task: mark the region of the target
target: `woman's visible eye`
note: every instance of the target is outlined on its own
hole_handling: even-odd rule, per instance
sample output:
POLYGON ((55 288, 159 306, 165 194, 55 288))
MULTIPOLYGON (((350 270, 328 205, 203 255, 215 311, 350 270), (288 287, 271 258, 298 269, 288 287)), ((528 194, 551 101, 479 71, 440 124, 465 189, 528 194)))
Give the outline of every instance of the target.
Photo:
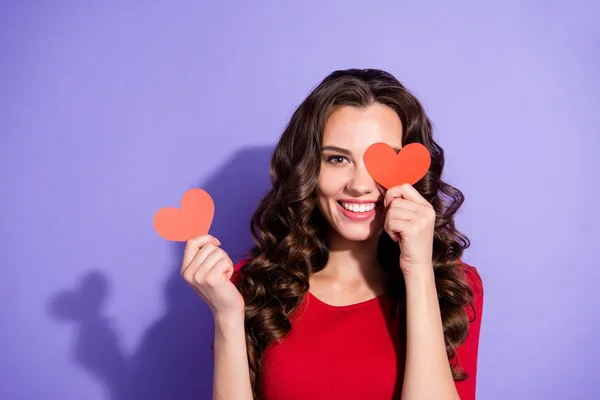
POLYGON ((341 164, 348 160, 345 156, 333 155, 327 157, 327 162, 330 163, 337 164, 341 164))

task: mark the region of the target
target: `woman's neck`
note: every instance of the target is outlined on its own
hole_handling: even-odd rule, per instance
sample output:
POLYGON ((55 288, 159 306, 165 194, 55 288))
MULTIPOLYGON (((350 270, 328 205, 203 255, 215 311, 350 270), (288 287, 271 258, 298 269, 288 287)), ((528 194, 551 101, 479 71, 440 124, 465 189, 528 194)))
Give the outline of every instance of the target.
POLYGON ((328 262, 320 274, 325 275, 339 282, 380 282, 385 279, 384 271, 379 267, 377 259, 378 247, 378 234, 366 241, 351 241, 336 235, 332 235, 329 239, 329 257, 328 262))

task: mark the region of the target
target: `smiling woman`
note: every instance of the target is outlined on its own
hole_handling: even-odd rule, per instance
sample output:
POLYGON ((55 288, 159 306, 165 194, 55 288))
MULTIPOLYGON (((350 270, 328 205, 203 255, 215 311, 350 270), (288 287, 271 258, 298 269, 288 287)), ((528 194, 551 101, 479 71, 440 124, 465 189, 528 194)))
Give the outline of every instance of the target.
POLYGON ((402 123, 394 110, 382 104, 373 104, 365 107, 342 106, 333 110, 326 123, 322 141, 322 161, 316 189, 318 208, 332 229, 329 237, 330 245, 336 246, 334 242, 339 240, 362 241, 372 239, 377 240, 385 218, 385 211, 382 206, 383 200, 383 192, 379 190, 375 182, 368 172, 363 161, 364 153, 371 144, 382 142, 387 143, 398 151, 402 146, 402 123))
POLYGON ((470 241, 455 228, 454 216, 464 200, 461 192, 441 180, 445 153, 433 139, 431 124, 418 100, 392 75, 382 70, 338 70, 324 79, 295 111, 275 150, 271 163, 272 188, 255 211, 251 224, 255 244, 247 259, 235 266, 213 237, 206 235, 189 240, 182 265, 182 274, 207 302, 215 315, 214 399, 406 399, 475 399, 478 344, 484 291, 477 270, 460 260, 470 241), (374 143, 384 143, 398 151, 412 142, 423 144, 431 156, 429 171, 415 185, 403 184, 385 188, 377 184, 364 164, 365 151, 374 143))

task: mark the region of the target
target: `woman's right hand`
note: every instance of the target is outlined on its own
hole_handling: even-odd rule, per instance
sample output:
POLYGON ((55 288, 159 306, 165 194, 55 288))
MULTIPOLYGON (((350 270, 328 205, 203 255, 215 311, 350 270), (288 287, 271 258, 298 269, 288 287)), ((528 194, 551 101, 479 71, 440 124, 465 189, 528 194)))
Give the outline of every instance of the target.
POLYGON ((221 243, 210 234, 195 237, 187 241, 184 253, 181 269, 181 274, 184 279, 200 296, 207 304, 215 316, 235 314, 244 315, 244 300, 240 293, 231 280, 234 270, 232 261, 225 251, 220 248, 221 243))

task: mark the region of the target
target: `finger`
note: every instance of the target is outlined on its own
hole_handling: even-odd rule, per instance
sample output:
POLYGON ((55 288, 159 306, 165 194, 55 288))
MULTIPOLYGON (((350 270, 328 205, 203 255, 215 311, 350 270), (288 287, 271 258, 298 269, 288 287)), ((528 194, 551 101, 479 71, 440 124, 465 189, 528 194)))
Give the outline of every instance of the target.
POLYGON ((395 198, 390 201, 388 211, 397 208, 402 208, 417 212, 421 210, 424 206, 420 204, 410 200, 399 197, 395 198))
POLYGON ((429 204, 429 202, 425 199, 422 196, 412 185, 406 183, 401 185, 395 186, 389 189, 386 194, 384 200, 384 205, 386 206, 395 198, 402 198, 413 201, 420 204, 429 204))
POLYGON ((396 219, 390 219, 385 222, 385 227, 384 225, 385 230, 393 241, 399 242, 406 232, 410 229, 413 224, 414 223, 408 220, 396 219))
POLYGON ((185 277, 189 278, 194 275, 195 271, 203 264, 206 259, 214 250, 218 248, 215 244, 209 242, 204 245, 200 248, 192 259, 189 264, 182 266, 181 274, 185 277))
POLYGON ((207 282, 218 280, 221 276, 225 275, 226 279, 230 279, 231 275, 234 271, 233 264, 228 257, 223 257, 217 261, 213 267, 207 272, 204 278, 207 282))
POLYGON ((384 197, 384 206, 387 207, 391 202, 393 200, 397 198, 405 198, 405 194, 406 188, 405 190, 404 185, 400 185, 392 187, 386 192, 386 193, 384 197))
POLYGON ((227 254, 221 249, 217 247, 213 249, 213 251, 208 254, 194 274, 194 279, 197 283, 202 280, 206 281, 206 276, 215 266, 221 259, 228 259, 227 254))
POLYGON ((186 243, 184 254, 182 262, 182 268, 188 266, 201 248, 208 243, 212 243, 216 245, 222 244, 215 238, 211 235, 207 234, 206 235, 202 235, 189 239, 186 243))
POLYGON ((414 221, 397 219, 393 219, 386 221, 385 230, 391 238, 398 241, 403 237, 407 237, 416 235, 418 233, 419 227, 414 221))
POLYGON ((402 193, 401 191, 401 187, 399 186, 394 186, 385 192, 383 204, 385 208, 387 208, 391 201, 396 198, 401 198, 402 193))
POLYGON ((427 221, 435 221, 437 217, 435 210, 430 203, 421 204, 413 201, 402 198, 397 198, 392 200, 387 210, 386 216, 393 217, 397 215, 394 210, 401 209, 406 209, 411 211, 413 215, 411 219, 427 221))
POLYGON ((386 215, 386 219, 390 220, 395 219, 403 220, 408 221, 417 220, 419 216, 418 212, 410 209, 399 207, 390 207, 386 215))
POLYGON ((430 204, 412 185, 408 184, 403 184, 405 185, 401 185, 403 189, 403 197, 414 202, 425 205, 429 205, 430 204))

